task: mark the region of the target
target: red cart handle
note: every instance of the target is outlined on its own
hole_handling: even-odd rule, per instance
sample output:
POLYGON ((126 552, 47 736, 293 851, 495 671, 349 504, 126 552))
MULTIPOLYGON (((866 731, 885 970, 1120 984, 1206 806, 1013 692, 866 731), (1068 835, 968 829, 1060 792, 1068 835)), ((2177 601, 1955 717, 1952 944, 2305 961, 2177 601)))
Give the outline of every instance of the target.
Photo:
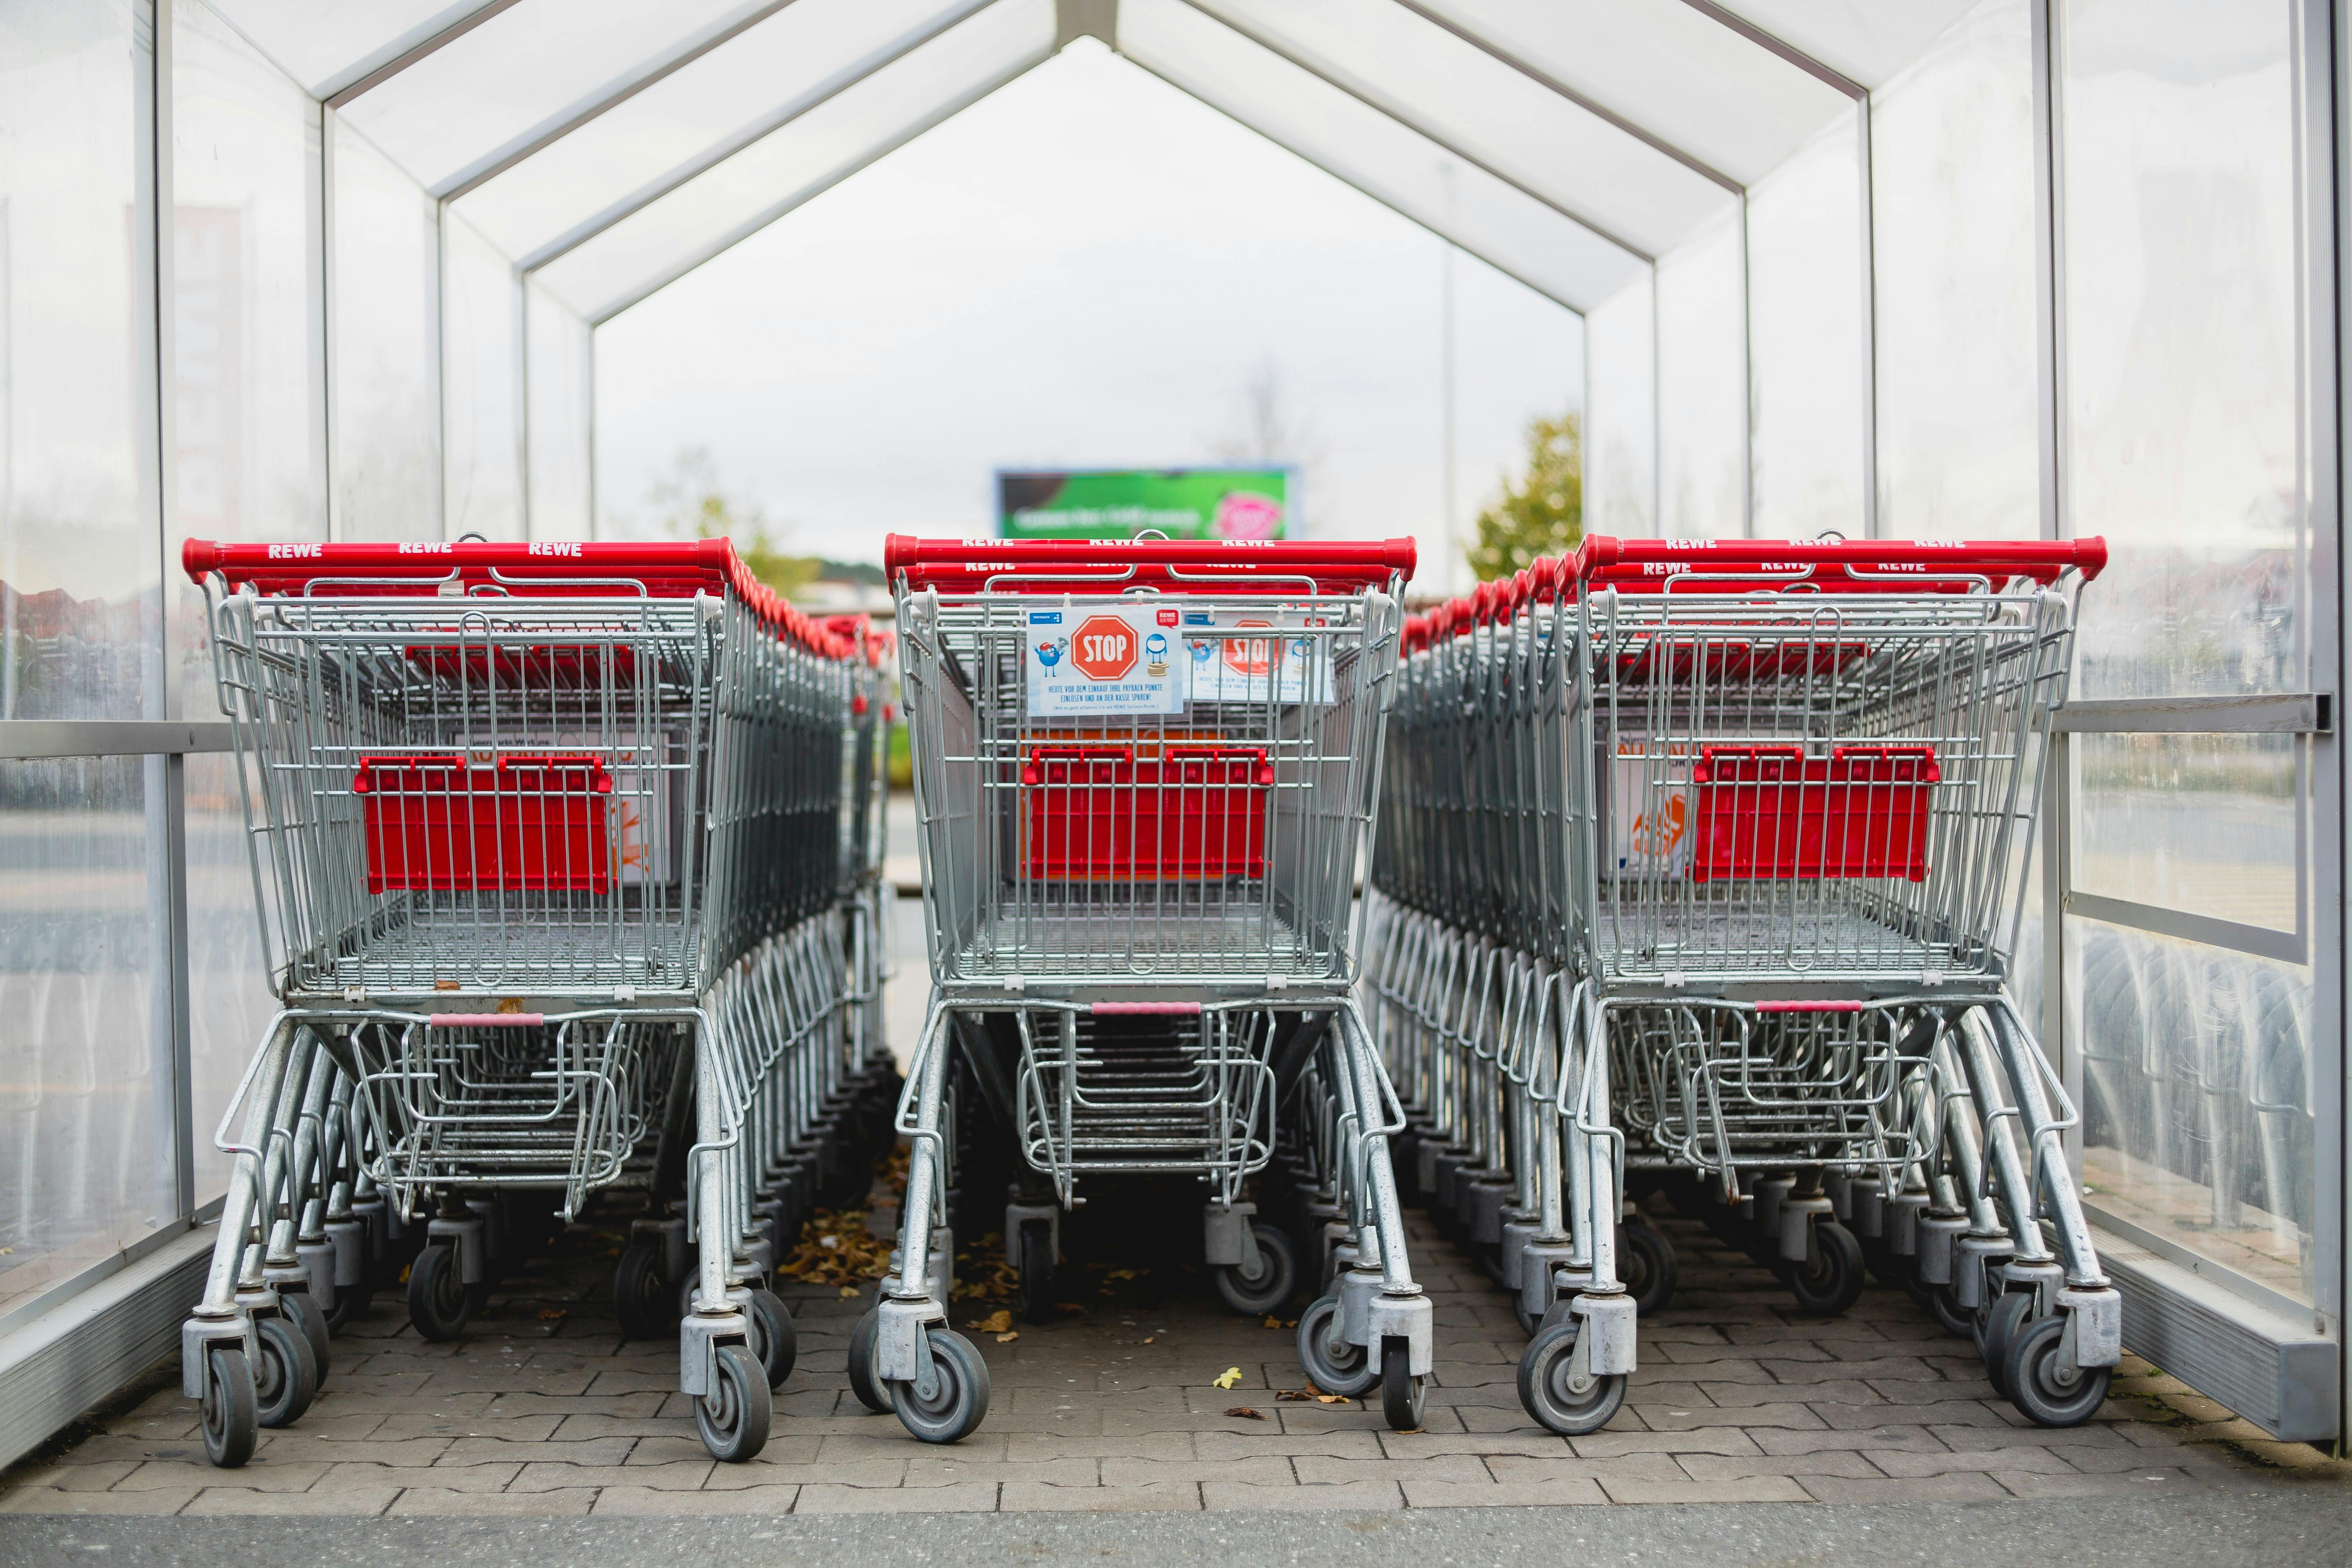
POLYGON ((1623 539, 1595 534, 1582 541, 1568 566, 1573 580, 1623 587, 1644 579, 1664 580, 1683 573, 1750 574, 1790 581, 1835 581, 1900 591, 1907 579, 1925 578, 1931 592, 1934 579, 1984 576, 1998 584, 2013 577, 2029 577, 2047 587, 2070 570, 2095 579, 2107 563, 2107 548, 2102 536, 2059 541, 1705 540, 1623 539))
POLYGON ((856 658, 856 642, 803 613, 752 576, 727 537, 696 541, 637 542, 247 543, 190 539, 183 545, 183 568, 194 582, 218 573, 233 589, 250 586, 264 595, 300 595, 318 584, 338 597, 431 595, 454 580, 465 593, 493 588, 529 597, 614 596, 615 581, 639 585, 650 598, 688 598, 698 593, 732 593, 782 639, 828 659, 856 658))
POLYGON ((1412 576, 1417 548, 1410 537, 1376 541, 1022 540, 933 540, 892 533, 885 540, 885 574, 914 587, 960 594, 987 591, 1046 594, 1119 591, 1142 585, 1171 593, 1299 594, 1310 579, 1318 593, 1349 593, 1385 586, 1393 575, 1412 576))

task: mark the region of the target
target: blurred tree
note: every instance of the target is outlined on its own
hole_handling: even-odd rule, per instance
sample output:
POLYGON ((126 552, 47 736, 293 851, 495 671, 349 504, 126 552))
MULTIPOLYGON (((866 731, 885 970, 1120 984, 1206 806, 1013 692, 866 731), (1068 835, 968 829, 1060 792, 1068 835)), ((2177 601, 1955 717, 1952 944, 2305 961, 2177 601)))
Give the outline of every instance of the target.
POLYGON ((1507 481, 1502 498, 1476 518, 1476 537, 1467 553, 1480 581, 1512 575, 1539 556, 1562 554, 1576 546, 1581 536, 1582 491, 1580 417, 1573 410, 1555 419, 1535 418, 1528 428, 1528 456, 1526 475, 1515 483, 1507 481))
POLYGON ((678 451, 669 477, 655 484, 651 499, 666 531, 674 537, 709 539, 727 536, 754 577, 787 598, 802 592, 818 577, 822 563, 815 558, 793 555, 783 549, 760 509, 730 497, 722 487, 708 447, 685 447, 678 451))

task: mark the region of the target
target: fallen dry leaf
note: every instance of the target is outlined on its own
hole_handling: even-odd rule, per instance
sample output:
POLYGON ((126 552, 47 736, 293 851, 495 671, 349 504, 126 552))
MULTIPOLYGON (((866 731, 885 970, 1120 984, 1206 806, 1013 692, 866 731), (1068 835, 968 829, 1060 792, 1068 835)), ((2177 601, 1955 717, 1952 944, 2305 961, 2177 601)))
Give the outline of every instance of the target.
POLYGON ((1008 1343, 1018 1340, 1020 1336, 1016 1330, 995 1333, 994 1338, 996 1343, 1008 1343))
POLYGON ((1242 1376, 1241 1371, 1237 1365, 1229 1368, 1213 1380, 1213 1386, 1223 1390, 1229 1390, 1237 1385, 1242 1376))
POLYGON ((1240 1417, 1264 1421, 1267 1418, 1263 1414, 1244 1405, 1227 1408, 1224 1414, 1230 1417, 1240 1417))
POLYGON ((1146 1336, 1141 1342, 1145 1344, 1150 1344, 1154 1342, 1155 1336, 1146 1336))
POLYGON ((845 1285, 841 1287, 838 1293, 840 1299, 849 1299, 856 1297, 859 1293, 858 1287, 845 1285))
POLYGON ((1008 1310, 1000 1310, 971 1324, 974 1331, 999 1333, 1006 1332, 1012 1329, 1012 1315, 1008 1310))
POLYGON ((1087 1310, 1083 1304, 1072 1302, 1061 1302, 1055 1304, 1055 1310, 1058 1312, 1068 1314, 1082 1314, 1087 1310))
POLYGON ((537 1313, 537 1318, 543 1321, 551 1321, 564 1320, 568 1315, 567 1310, 557 1309, 541 1309, 537 1313))

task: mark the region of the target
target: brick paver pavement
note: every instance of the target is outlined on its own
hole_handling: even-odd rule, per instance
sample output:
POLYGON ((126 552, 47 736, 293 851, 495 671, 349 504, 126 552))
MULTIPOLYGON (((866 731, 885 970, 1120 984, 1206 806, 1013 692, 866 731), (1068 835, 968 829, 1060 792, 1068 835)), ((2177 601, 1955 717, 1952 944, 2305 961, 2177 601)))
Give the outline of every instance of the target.
POLYGON ((1364 1406, 1279 1396, 1303 1384, 1287 1331, 1224 1311, 1200 1274, 1169 1268, 1124 1278, 1105 1264, 1072 1269, 1068 1295, 1087 1310, 1005 1342, 976 1332, 992 1369, 993 1406, 980 1434, 955 1447, 925 1447, 855 1402, 844 1376, 846 1336, 865 1301, 825 1288, 790 1291, 801 1348, 765 1453, 743 1466, 714 1465, 694 1436, 670 1345, 621 1343, 609 1313, 609 1231, 576 1226, 558 1252, 509 1279, 463 1343, 420 1342, 390 1296, 338 1338, 331 1382, 298 1427, 265 1434, 254 1462, 236 1472, 210 1468, 173 1368, 158 1369, 145 1393, 0 1477, 0 1511, 502 1515, 1096 1510, 1396 1509, 1555 1503, 2042 1499, 2252 1486, 2287 1468, 2352 1493, 2352 1468, 2263 1434, 2136 1361, 2098 1420, 2067 1432, 2034 1429, 1992 1392, 1969 1345, 1946 1337, 1902 1295, 1875 1286, 1842 1319, 1803 1320, 1769 1276, 1690 1223, 1665 1218, 1682 1257, 1682 1288, 1670 1310, 1644 1324, 1630 1401, 1608 1430, 1572 1441, 1545 1433, 1519 1409, 1512 1381, 1522 1342, 1503 1294, 1424 1226, 1414 1266, 1437 1303, 1437 1363, 1423 1432, 1394 1435, 1364 1406), (1228 1366, 1240 1369, 1238 1387, 1213 1385, 1228 1366))

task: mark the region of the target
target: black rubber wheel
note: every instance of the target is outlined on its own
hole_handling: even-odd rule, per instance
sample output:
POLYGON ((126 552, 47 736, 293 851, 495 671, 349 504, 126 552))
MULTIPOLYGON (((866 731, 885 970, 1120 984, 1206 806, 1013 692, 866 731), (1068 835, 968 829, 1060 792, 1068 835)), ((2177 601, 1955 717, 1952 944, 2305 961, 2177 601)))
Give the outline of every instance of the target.
POLYGON ((1926 1305, 1929 1313, 1949 1336, 1973 1340, 1975 1335, 1974 1314, 1958 1304, 1953 1285, 1947 1283, 1923 1286, 1927 1295, 1926 1305))
POLYGON ((1022 1320, 1035 1326, 1055 1321, 1055 1264, 1052 1224, 1045 1219, 1032 1219, 1021 1224, 1014 1261, 1018 1271, 1018 1294, 1022 1320))
POLYGON ((335 1290, 334 1304, 325 1314, 327 1327, 331 1333, 341 1333, 349 1323, 366 1315, 372 1303, 373 1287, 366 1279, 363 1270, 362 1282, 355 1284, 338 1286, 335 1290))
POLYGON ((317 1393, 316 1369, 308 1341, 299 1328, 280 1316, 257 1319, 257 1364, 252 1369, 258 1426, 273 1429, 291 1425, 306 1412, 317 1393))
POLYGON ((326 1313, 315 1298, 306 1290, 287 1292, 280 1297, 280 1310, 296 1324, 311 1346, 317 1386, 323 1386, 331 1371, 330 1330, 326 1313))
MULTIPOLYGON (((1617 1235, 1618 1272, 1622 1283, 1635 1301, 1637 1315, 1646 1315, 1665 1310, 1671 1302, 1678 1279, 1678 1260, 1670 1238, 1642 1220, 1637 1219, 1620 1225, 1617 1235)), ((1525 1330, 1532 1335, 1533 1330, 1526 1325, 1524 1309, 1520 1310, 1525 1330)))
POLYGON ((1263 1315, 1276 1311, 1291 1299, 1298 1284, 1296 1259, 1288 1237, 1273 1225, 1253 1223, 1251 1229, 1257 1249, 1257 1267, 1253 1272, 1237 1266, 1220 1267, 1215 1273, 1215 1284, 1221 1297, 1234 1311, 1247 1315, 1263 1315))
POLYGON ((1354 1398, 1366 1394, 1380 1379, 1380 1371, 1373 1366, 1364 1347, 1345 1342, 1335 1351, 1327 1339, 1341 1307, 1338 1295, 1326 1295, 1308 1306, 1298 1320, 1296 1341, 1300 1363, 1310 1382, 1322 1392, 1354 1398))
POLYGON ((615 1270, 614 1289, 616 1317, 624 1338, 633 1340, 657 1340, 675 1334, 678 1324, 676 1293, 663 1276, 663 1247, 658 1237, 636 1237, 625 1247, 615 1270))
POLYGON ((862 1405, 876 1414, 890 1414, 893 1408, 891 1398, 876 1373, 875 1364, 878 1330, 878 1311, 871 1308, 858 1319, 851 1335, 847 1356, 847 1373, 852 1392, 862 1405))
POLYGON ((2032 1318, 2035 1300, 2031 1293, 2011 1291, 1995 1298, 1987 1310, 1976 1315, 1976 1342, 1989 1378, 1997 1393, 2007 1395, 2008 1354, 2016 1336, 2032 1318))
POLYGON ((1543 1314, 1532 1312, 1526 1307, 1523 1294, 1515 1290, 1512 1294, 1512 1311, 1523 1336, 1531 1340, 1540 1329, 1543 1321, 1543 1314))
POLYGON ((2010 1400, 2029 1419, 2044 1427, 2069 1427, 2084 1424, 2097 1413, 2107 1396, 2112 1368, 2079 1368, 2069 1381, 2062 1381, 2057 1354, 2066 1319, 2059 1313, 2024 1323, 2011 1337, 2008 1347, 2006 1378, 2010 1400))
POLYGON ((956 1443, 977 1428, 987 1415, 991 1385, 986 1363, 971 1342, 950 1329, 934 1328, 927 1331, 926 1339, 933 1364, 934 1386, 929 1396, 922 1395, 914 1381, 893 1382, 887 1384, 894 1408, 906 1429, 922 1441, 936 1444, 956 1443))
POLYGON ((1868 1269, 1883 1285, 1895 1289, 1909 1289, 1909 1259, 1894 1252, 1884 1238, 1864 1238, 1858 1237, 1868 1269))
POLYGON ((458 1339, 488 1297, 488 1283, 468 1287, 462 1282, 455 1244, 436 1241, 424 1247, 411 1266, 407 1291, 410 1317, 421 1337, 428 1341, 446 1342, 458 1339))
POLYGON ((1789 1260, 1781 1276, 1802 1311, 1814 1316, 1836 1316, 1851 1309, 1859 1300, 1868 1275, 1859 1243, 1845 1226, 1833 1219, 1823 1217, 1813 1220, 1807 1257, 1801 1261, 1789 1260))
POLYGON ((1626 1394, 1624 1374, 1592 1375, 1583 1388, 1575 1387, 1571 1378, 1573 1358, 1581 1322, 1570 1316, 1539 1331, 1520 1359, 1517 1381, 1522 1405, 1531 1417, 1552 1432, 1565 1436, 1585 1436, 1600 1429, 1619 1413, 1626 1394))
POLYGON ((201 1406, 203 1436, 207 1459, 215 1468, 236 1468, 247 1463, 256 1449, 258 1427, 258 1401, 252 1369, 241 1347, 229 1343, 211 1345, 205 1352, 206 1372, 205 1389, 201 1406))
POLYGON ((1409 1343, 1403 1337, 1389 1336, 1382 1341, 1381 1375, 1382 1415, 1391 1431, 1412 1432, 1422 1429, 1426 1391, 1426 1377, 1411 1374, 1409 1343))
POLYGON ((740 1463, 754 1458, 767 1442, 772 1419, 772 1400, 758 1359, 743 1345, 725 1344, 716 1347, 713 1389, 693 1400, 697 1433, 712 1458, 726 1463, 740 1463))
POLYGON ((751 1289, 747 1312, 748 1336, 755 1358, 762 1366, 771 1391, 782 1387, 796 1363, 796 1326, 783 1300, 762 1286, 751 1289))

